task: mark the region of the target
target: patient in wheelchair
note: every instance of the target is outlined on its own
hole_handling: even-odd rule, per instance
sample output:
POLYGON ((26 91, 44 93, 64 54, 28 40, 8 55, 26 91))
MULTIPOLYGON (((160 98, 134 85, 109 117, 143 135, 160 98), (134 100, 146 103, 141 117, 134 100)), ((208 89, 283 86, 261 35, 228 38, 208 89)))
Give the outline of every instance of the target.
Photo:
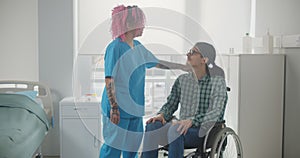
POLYGON ((197 147, 202 145, 205 134, 205 129, 201 128, 204 123, 209 122, 213 122, 217 123, 223 121, 227 100, 227 89, 224 76, 224 72, 220 67, 215 64, 216 53, 215 49, 211 44, 203 42, 197 42, 187 54, 187 61, 192 67, 193 71, 179 76, 174 83, 170 94, 167 99, 167 101, 162 107, 156 116, 149 119, 146 123, 146 128, 144 140, 142 158, 153 158, 158 157, 158 145, 164 146, 168 144, 168 154, 169 158, 182 157, 184 153, 184 149, 187 148, 197 147), (174 119, 173 114, 179 107, 180 104, 180 108, 179 119, 174 119))

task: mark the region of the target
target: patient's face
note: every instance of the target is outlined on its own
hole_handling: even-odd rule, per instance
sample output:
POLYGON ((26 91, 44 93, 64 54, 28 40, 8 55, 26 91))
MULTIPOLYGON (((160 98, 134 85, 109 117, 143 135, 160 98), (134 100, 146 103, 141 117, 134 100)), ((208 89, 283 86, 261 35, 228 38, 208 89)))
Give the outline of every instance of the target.
POLYGON ((200 66, 204 61, 204 60, 200 52, 197 48, 198 47, 193 47, 192 50, 191 48, 187 54, 187 61, 190 65, 194 67, 195 66, 200 66))

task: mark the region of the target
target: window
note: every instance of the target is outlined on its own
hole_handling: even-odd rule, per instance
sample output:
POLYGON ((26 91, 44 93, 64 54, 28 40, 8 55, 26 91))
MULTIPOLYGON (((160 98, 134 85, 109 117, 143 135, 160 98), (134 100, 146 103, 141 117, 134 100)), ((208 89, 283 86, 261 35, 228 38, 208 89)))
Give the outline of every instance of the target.
MULTIPOLYGON (((145 92, 145 109, 146 115, 150 115, 158 111, 162 105, 166 102, 166 99, 170 92, 172 86, 175 80, 179 75, 184 72, 180 70, 164 70, 156 68, 147 69, 146 75, 145 92)), ((97 97, 102 97, 103 90, 105 85, 104 70, 104 55, 91 55, 91 59, 92 63, 91 65, 90 86, 90 93, 96 93, 97 97)), ((156 57, 159 59, 179 63, 185 63, 185 56, 183 59, 183 55, 175 54, 156 54, 156 57)))

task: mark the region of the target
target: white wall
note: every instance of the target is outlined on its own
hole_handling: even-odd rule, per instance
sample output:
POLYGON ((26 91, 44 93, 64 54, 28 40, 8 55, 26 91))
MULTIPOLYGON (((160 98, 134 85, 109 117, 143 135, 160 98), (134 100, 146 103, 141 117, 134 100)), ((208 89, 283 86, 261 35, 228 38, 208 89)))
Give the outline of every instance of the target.
MULTIPOLYGON (((242 37, 246 34, 244 33, 250 32, 250 20, 251 0, 228 0, 224 1, 216 0, 187 0, 186 3, 186 13, 200 23, 203 27, 208 33, 212 39, 214 43, 217 50, 221 53, 228 53, 230 48, 234 48, 235 52, 240 52, 242 49, 242 37)), ((187 34, 194 33, 187 30, 187 34)))
MULTIPOLYGON (((77 0, 78 12, 78 48, 81 48, 83 44, 89 48, 79 52, 79 53, 84 54, 100 54, 98 53, 104 54, 105 46, 111 41, 110 24, 111 12, 114 7, 118 5, 124 4, 125 6, 130 5, 137 5, 142 8, 145 13, 146 17, 146 27, 143 36, 138 39, 144 44, 158 44, 166 46, 182 52, 183 39, 179 36, 175 34, 179 32, 184 34, 184 22, 182 18, 173 16, 177 13, 180 14, 184 14, 185 8, 185 1, 159 0, 161 1, 142 1, 138 0, 116 1, 106 1, 106 2, 95 0, 77 0), (164 30, 157 28, 149 28, 151 27, 160 25, 162 27, 167 28, 166 24, 164 24, 168 22, 177 27, 175 33, 164 30), (169 17, 161 12, 167 12, 169 9, 169 17), (156 9, 162 9, 156 13, 156 9), (176 23, 171 23, 171 21, 176 21, 176 23)), ((165 53, 163 49, 158 52, 157 45, 156 45, 156 49, 154 45, 147 47, 155 53, 165 53)))
POLYGON ((37 20, 38 16, 37 9, 37 0, 28 0, 24 1, 16 0, 1 0, 0 3, 0 69, 0 80, 25 80, 38 81, 39 77, 38 76, 38 24, 37 20))
POLYGON ((59 147, 59 103, 63 98, 68 96, 72 96, 72 84, 73 62, 73 0, 40 0, 38 3, 38 8, 39 42, 39 77, 40 81, 48 85, 51 89, 53 102, 54 102, 54 122, 55 120, 54 128, 50 130, 42 147, 42 151, 44 155, 57 156, 60 154, 59 147))
POLYGON ((273 35, 286 35, 299 34, 300 32, 300 23, 299 16, 300 10, 299 12, 300 1, 298 0, 256 0, 256 23, 255 30, 256 28, 255 34, 258 38, 259 37, 265 34, 268 28, 273 35))

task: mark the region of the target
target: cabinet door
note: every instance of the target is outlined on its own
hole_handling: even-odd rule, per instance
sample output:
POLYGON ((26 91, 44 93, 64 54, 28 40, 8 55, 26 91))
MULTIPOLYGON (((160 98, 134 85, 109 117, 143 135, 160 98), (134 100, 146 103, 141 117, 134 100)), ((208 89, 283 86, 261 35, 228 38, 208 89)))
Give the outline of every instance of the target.
POLYGON ((77 118, 62 118, 62 127, 61 131, 62 145, 61 157, 64 158, 98 158, 99 156, 99 152, 100 142, 99 144, 97 137, 99 136, 99 132, 98 125, 99 127, 99 122, 97 118, 83 118, 82 120, 77 118))
POLYGON ((240 81, 239 124, 239 135, 242 142, 244 157, 263 158, 269 157, 272 158, 280 158, 282 154, 282 134, 283 118, 284 78, 284 55, 275 55, 263 54, 261 55, 241 55, 240 62, 240 73, 239 77, 240 81))

